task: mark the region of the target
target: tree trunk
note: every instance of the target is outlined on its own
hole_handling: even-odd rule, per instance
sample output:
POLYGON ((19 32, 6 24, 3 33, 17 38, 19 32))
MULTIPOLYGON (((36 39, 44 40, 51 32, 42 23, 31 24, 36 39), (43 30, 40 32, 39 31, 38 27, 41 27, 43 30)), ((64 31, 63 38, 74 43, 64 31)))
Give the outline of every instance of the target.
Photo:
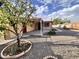
POLYGON ((23 24, 23 31, 22 29, 23 33, 25 33, 27 32, 26 26, 27 25, 23 24))
POLYGON ((20 43, 19 34, 17 34, 17 41, 18 47, 20 47, 20 43))

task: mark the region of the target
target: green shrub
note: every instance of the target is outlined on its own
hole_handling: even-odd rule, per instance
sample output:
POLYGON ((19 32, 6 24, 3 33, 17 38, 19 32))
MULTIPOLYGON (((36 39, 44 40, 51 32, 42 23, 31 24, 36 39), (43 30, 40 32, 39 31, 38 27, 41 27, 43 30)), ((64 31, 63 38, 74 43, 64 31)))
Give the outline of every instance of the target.
POLYGON ((55 28, 51 29, 51 31, 57 31, 57 29, 53 29, 55 28))
POLYGON ((50 31, 46 34, 51 35, 55 35, 57 33, 54 31, 50 31))

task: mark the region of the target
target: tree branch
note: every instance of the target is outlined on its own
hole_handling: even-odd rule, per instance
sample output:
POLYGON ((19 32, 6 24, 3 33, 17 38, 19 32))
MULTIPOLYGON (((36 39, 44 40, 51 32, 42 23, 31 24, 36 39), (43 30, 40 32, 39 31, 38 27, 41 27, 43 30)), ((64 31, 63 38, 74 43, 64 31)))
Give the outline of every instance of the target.
POLYGON ((10 29, 5 29, 15 34, 16 36, 16 33, 10 29))

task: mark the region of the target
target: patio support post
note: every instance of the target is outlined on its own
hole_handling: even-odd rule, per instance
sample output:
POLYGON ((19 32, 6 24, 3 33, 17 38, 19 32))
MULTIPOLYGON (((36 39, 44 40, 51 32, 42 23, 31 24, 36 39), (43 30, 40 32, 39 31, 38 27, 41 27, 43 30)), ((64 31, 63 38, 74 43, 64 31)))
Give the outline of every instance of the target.
POLYGON ((40 33, 42 37, 43 35, 43 23, 41 19, 40 21, 40 33))

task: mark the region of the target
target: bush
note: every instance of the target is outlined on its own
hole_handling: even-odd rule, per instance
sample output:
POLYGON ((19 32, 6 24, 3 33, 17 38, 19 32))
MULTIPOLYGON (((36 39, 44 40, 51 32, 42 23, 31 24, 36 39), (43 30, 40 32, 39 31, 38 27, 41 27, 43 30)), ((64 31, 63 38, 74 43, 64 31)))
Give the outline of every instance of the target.
POLYGON ((54 28, 50 31, 56 31, 58 30, 54 28))
POLYGON ((57 33, 54 31, 50 31, 46 34, 51 35, 55 35, 57 33))

